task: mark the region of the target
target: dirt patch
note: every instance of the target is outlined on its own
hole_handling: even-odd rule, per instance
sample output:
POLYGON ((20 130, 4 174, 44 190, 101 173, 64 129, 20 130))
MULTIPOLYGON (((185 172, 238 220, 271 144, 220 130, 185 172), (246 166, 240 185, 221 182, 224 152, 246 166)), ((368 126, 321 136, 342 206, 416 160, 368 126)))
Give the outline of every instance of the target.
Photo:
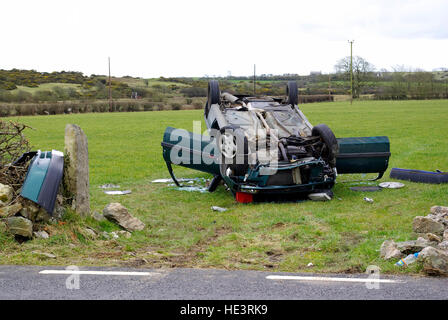
POLYGON ((364 240, 364 236, 362 234, 358 233, 347 232, 343 232, 342 234, 341 232, 341 241, 344 245, 352 247, 355 246, 364 240))
POLYGON ((275 224, 271 227, 274 229, 281 229, 285 227, 286 226, 285 223, 279 222, 275 224))
POLYGON ((147 260, 143 258, 137 258, 126 261, 120 263, 120 264, 127 267, 132 267, 132 268, 144 266, 144 265, 148 264, 148 260, 147 260))
POLYGON ((93 253, 93 257, 99 259, 120 258, 123 254, 124 253, 120 251, 116 251, 114 252, 97 252, 93 253))
POLYGON ((362 266, 358 265, 354 265, 340 271, 342 272, 339 273, 350 274, 356 274, 363 273, 364 270, 363 270, 362 266))

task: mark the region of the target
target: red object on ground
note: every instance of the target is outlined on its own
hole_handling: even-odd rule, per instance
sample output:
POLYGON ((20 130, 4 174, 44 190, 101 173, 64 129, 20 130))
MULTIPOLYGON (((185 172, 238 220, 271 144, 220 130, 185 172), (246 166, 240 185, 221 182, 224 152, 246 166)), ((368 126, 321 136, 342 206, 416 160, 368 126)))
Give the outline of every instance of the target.
POLYGON ((253 202, 253 195, 248 193, 238 192, 236 192, 236 201, 240 203, 249 203, 253 202))

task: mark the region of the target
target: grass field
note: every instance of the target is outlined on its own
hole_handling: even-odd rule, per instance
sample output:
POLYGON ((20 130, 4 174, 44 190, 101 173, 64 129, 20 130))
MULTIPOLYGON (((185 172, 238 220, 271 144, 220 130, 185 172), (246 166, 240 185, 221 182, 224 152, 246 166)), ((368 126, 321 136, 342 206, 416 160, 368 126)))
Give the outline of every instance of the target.
POLYGON ((65 89, 69 88, 73 88, 79 90, 81 86, 81 85, 77 84, 67 83, 45 83, 35 87, 19 86, 18 85, 16 89, 10 91, 13 93, 17 93, 19 91, 25 91, 30 93, 33 94, 37 91, 48 90, 52 90, 56 87, 60 87, 65 89))
MULTIPOLYGON (((365 194, 349 190, 353 184, 340 182, 355 178, 341 175, 334 189, 335 198, 329 202, 237 204, 231 195, 221 187, 213 194, 180 191, 170 186, 152 183, 152 179, 169 177, 162 158, 160 142, 166 125, 192 130, 192 121, 202 119, 202 110, 89 114, 25 117, 18 119, 34 128, 27 133, 34 147, 44 150, 55 149, 63 150, 65 124, 74 122, 83 128, 89 140, 91 196, 91 210, 101 211, 108 202, 120 202, 147 225, 145 230, 133 233, 131 239, 105 240, 92 240, 83 235, 82 228, 88 225, 99 231, 118 230, 116 226, 108 222, 99 223, 90 218, 82 221, 70 212, 65 219, 75 223, 48 226, 51 237, 47 240, 34 240, 18 245, 0 226, 0 264, 119 265, 154 267, 204 267, 285 271, 339 272, 363 272, 367 266, 374 264, 380 266, 383 272, 418 272, 418 266, 414 265, 403 271, 393 266, 394 261, 386 262, 379 258, 379 247, 384 240, 391 239, 398 241, 412 239, 412 219, 417 215, 426 215, 432 205, 448 205, 448 186, 407 183, 405 188, 365 194), (124 196, 106 196, 98 186, 105 183, 119 184, 124 189, 132 189, 132 194, 124 196), (29 252, 39 250, 54 253, 58 259, 42 260, 29 252), (212 204, 230 209, 221 213, 210 210, 212 204), (374 198, 373 205, 362 200, 365 196, 374 198), (315 265, 311 269, 306 266, 311 262, 315 265)), ((386 135, 390 138, 392 155, 389 167, 448 171, 448 100, 391 102, 385 101, 356 102, 351 106, 346 102, 323 103, 303 105, 303 110, 313 124, 325 123, 333 129, 337 137, 386 135)), ((175 170, 177 177, 207 177, 209 176, 176 166, 175 170)), ((388 171, 382 181, 389 181, 388 171)))

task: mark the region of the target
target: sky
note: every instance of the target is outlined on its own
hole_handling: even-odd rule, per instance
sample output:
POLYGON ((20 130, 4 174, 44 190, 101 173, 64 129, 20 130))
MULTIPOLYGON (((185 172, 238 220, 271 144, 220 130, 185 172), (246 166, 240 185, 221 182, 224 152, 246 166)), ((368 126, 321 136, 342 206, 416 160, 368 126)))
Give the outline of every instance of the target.
POLYGON ((350 54, 349 40, 353 40, 353 54, 363 57, 377 68, 391 70, 398 66, 428 70, 444 67, 448 69, 448 0, 374 0, 353 1, 297 0, 224 0, 165 0, 161 1, 141 0, 104 1, 96 0, 15 0, 0 2, 0 27, 2 31, 0 51, 0 69, 32 69, 43 72, 62 71, 80 71, 86 74, 108 74, 108 56, 111 60, 111 71, 114 76, 150 77, 252 75, 254 63, 258 74, 308 74, 312 71, 332 72, 338 60, 350 54))

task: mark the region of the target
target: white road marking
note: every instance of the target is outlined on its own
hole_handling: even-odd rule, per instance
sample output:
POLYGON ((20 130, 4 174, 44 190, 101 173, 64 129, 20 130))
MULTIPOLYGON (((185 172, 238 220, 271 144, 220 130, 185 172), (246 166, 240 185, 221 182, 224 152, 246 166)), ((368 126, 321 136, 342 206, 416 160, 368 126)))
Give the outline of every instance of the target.
POLYGON ((86 275, 107 275, 128 276, 152 276, 161 275, 160 273, 148 272, 136 272, 114 271, 86 271, 66 270, 43 270, 38 273, 43 274, 68 274, 73 275, 71 274, 86 275))
POLYGON ((350 282, 373 283, 403 283, 406 281, 398 280, 385 279, 365 278, 353 278, 331 277, 327 277, 305 276, 286 276, 274 275, 270 275, 265 278, 271 280, 291 280, 312 281, 316 281, 339 282, 350 282))

